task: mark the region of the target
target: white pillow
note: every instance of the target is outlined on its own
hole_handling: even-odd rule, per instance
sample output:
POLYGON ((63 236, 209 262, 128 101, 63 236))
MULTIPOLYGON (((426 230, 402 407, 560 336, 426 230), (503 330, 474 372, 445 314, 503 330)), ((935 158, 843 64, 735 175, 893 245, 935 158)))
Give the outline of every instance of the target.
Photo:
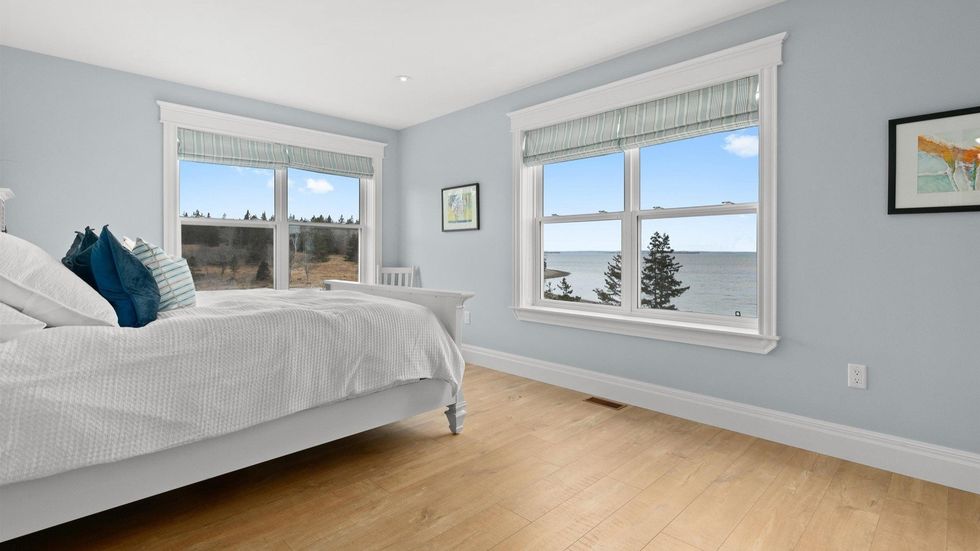
POLYGON ((40 330, 45 327, 45 323, 23 314, 17 310, 5 304, 0 303, 0 342, 8 341, 30 332, 40 330))
POLYGON ((28 316, 41 321, 49 326, 86 325, 118 326, 117 317, 112 307, 101 295, 59 262, 34 244, 6 233, 0 233, 0 302, 8 305, 28 316))

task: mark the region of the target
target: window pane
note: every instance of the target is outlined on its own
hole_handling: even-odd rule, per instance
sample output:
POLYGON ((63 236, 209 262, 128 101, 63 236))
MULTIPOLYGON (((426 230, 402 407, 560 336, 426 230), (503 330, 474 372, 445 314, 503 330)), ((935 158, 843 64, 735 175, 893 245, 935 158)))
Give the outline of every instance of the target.
POLYGON ((756 214, 711 216, 642 220, 639 263, 642 307, 753 318, 757 318, 757 275, 756 214))
POLYGON ((714 205, 729 201, 735 203, 756 202, 758 198, 758 127, 752 127, 731 132, 723 132, 645 147, 640 149, 640 167, 641 209, 714 205))
POLYGON ((305 222, 352 223, 359 222, 360 216, 359 202, 360 194, 360 181, 356 178, 315 172, 291 168, 288 170, 289 202, 288 211, 290 220, 305 222))
POLYGON ((323 279, 336 279, 352 281, 358 281, 359 229, 328 228, 309 226, 289 225, 290 243, 289 253, 290 273, 290 287, 319 287, 323 279))
POLYGON ((544 298, 593 303, 618 304, 620 300, 618 267, 621 248, 621 221, 605 221, 543 224, 544 273, 543 290, 544 298), (608 274, 611 281, 605 281, 608 274))
POLYGON ((241 220, 247 215, 255 219, 270 219, 274 217, 274 170, 270 169, 241 167, 181 160, 179 169, 180 183, 180 214, 185 217, 196 217, 223 218, 241 220))
POLYGON ((543 216, 623 211, 624 206, 624 153, 618 152, 612 154, 569 161, 546 164, 543 168, 543 216))
POLYGON ((186 258, 191 269, 196 288, 202 290, 257 288, 273 287, 274 282, 273 241, 273 228, 202 226, 184 224, 181 228, 182 256, 186 258))

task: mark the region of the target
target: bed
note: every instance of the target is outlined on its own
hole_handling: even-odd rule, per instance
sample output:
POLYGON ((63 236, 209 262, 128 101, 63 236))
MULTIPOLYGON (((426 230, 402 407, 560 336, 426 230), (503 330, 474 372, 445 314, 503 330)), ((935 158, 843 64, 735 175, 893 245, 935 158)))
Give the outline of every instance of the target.
POLYGON ((0 542, 12 538, 445 406, 451 433, 461 432, 465 415, 462 387, 463 361, 459 351, 462 308, 470 293, 325 281, 325 290, 202 293, 197 307, 167 313, 146 328, 68 327, 45 330, 18 343, 19 350, 0 348, 5 365, 0 377, 0 442, 8 443, 0 451, 0 542))

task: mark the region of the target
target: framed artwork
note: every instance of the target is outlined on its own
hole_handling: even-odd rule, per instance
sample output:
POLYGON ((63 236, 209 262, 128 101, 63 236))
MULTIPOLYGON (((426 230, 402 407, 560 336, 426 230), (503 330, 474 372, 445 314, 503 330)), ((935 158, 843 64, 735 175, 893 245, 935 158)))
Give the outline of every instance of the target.
POLYGON ((980 107, 970 108, 889 120, 889 175, 888 214, 952 212, 959 211, 980 211, 980 107))
POLYGON ((480 226, 479 195, 479 183, 474 183, 461 186, 442 188, 442 232, 454 231, 478 230, 480 226))

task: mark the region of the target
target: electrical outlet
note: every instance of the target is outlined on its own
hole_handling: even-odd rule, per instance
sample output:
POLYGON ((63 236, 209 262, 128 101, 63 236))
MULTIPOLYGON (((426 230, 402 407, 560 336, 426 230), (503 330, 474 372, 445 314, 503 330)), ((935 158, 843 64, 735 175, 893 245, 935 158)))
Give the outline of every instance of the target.
POLYGON ((464 324, 469 325, 471 322, 471 316, 470 311, 466 310, 464 310, 464 324))
POLYGON ((849 363, 847 366, 847 383, 848 387, 866 390, 867 388, 867 366, 860 364, 855 364, 849 363))

